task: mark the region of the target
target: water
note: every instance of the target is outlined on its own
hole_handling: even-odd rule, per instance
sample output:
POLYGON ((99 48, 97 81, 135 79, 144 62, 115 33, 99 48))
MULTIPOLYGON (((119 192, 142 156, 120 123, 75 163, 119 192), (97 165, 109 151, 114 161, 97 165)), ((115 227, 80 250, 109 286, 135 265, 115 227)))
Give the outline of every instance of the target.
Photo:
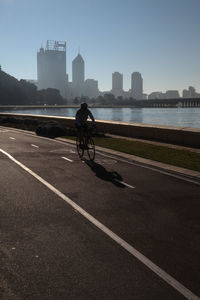
MULTIPOLYGON (((200 108, 90 108, 96 120, 104 120, 125 122, 136 123, 150 124, 163 125, 200 128, 200 108)), ((78 108, 42 108, 40 109, 30 109, 2 110, 2 112, 18 113, 31 114, 52 115, 59 116, 74 117, 78 108)))

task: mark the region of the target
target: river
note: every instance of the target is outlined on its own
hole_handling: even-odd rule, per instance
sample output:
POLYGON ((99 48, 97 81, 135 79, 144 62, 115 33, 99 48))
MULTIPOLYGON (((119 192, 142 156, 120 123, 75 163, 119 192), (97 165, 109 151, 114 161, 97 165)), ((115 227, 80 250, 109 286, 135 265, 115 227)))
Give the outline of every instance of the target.
MULTIPOLYGON (((200 128, 200 108, 90 108, 96 120, 103 120, 124 122, 148 124, 165 125, 185 127, 189 127, 200 128)), ((20 113, 29 114, 51 115, 60 116, 74 117, 78 108, 39 108, 31 109, 24 109, 6 110, 2 110, 2 112, 20 113)))

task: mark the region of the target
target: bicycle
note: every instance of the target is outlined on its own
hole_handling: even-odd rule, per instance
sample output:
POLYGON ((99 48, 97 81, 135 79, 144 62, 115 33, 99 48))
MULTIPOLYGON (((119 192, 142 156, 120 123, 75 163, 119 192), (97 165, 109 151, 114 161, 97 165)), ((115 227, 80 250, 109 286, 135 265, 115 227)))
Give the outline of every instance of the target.
POLYGON ((90 161, 94 161, 95 155, 95 145, 92 136, 93 127, 89 127, 88 129, 87 125, 84 129, 84 127, 80 129, 79 130, 77 134, 76 141, 76 145, 78 154, 81 159, 83 158, 84 154, 84 153, 87 149, 88 158, 89 156, 90 161), (81 134, 80 132, 81 129, 81 134), (82 133, 82 137, 81 135, 82 133))

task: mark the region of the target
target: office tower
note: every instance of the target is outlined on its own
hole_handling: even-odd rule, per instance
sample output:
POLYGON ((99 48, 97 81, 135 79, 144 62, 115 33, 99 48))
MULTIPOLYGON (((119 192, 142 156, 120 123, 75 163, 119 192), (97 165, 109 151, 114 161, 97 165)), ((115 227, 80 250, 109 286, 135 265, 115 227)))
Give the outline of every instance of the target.
POLYGON ((37 67, 38 85, 38 89, 42 89, 53 88, 58 89, 63 97, 67 96, 66 95, 67 80, 66 69, 66 42, 48 40, 46 44, 46 49, 41 47, 39 52, 37 52, 37 67))
POLYGON ((73 91, 74 97, 80 97, 83 95, 84 89, 84 79, 85 75, 84 74, 84 70, 85 66, 84 65, 84 61, 81 55, 79 53, 76 58, 72 61, 72 81, 73 91))
POLYGON ((112 75, 112 88, 111 92, 115 97, 122 96, 123 94, 123 75, 118 72, 114 72, 112 75))
POLYGON ((141 100, 139 99, 143 99, 143 80, 141 74, 138 72, 133 72, 131 76, 131 96, 136 99, 141 100))
POLYGON ((93 79, 86 79, 84 85, 84 96, 86 96, 90 98, 97 98, 99 94, 98 85, 98 81, 93 79))

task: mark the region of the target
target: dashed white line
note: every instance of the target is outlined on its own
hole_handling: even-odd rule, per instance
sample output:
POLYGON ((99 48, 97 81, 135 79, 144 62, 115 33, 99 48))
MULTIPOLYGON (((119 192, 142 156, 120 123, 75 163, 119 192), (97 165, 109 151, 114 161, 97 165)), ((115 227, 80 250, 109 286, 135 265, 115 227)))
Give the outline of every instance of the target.
POLYGON ((38 148, 40 147, 34 144, 31 144, 32 147, 38 148))
MULTIPOLYGON (((145 165, 135 162, 130 161, 117 157, 117 158, 107 154, 105 154, 99 151, 95 151, 102 156, 108 157, 118 161, 120 161, 130 165, 134 165, 139 167, 141 168, 145 168, 161 174, 168 175, 166 176, 177 178, 181 180, 185 181, 198 185, 200 185, 200 183, 192 179, 186 178, 188 177, 183 177, 184 175, 183 176, 174 174, 166 171, 162 171, 161 169, 157 169, 152 166, 145 165)), ((47 140, 66 145, 67 144, 69 145, 70 143, 70 146, 75 148, 77 146, 73 144, 68 142, 65 142, 57 140, 53 140, 49 138, 39 136, 24 132, 20 132, 16 130, 13 129, 9 131, 11 131, 16 133, 34 137, 35 138, 39 138, 45 140, 47 140)))
POLYGON ((69 162, 73 162, 74 161, 70 159, 65 157, 62 157, 63 159, 69 161, 69 162))
MULTIPOLYGON (((161 170, 162 169, 157 169, 152 166, 144 165, 136 162, 128 161, 124 159, 122 159, 118 157, 117 160, 121 162, 136 166, 154 171, 158 173, 162 174, 182 180, 198 185, 200 185, 200 182, 198 182, 194 180, 187 178, 180 176, 182 175, 177 175, 172 173, 168 173, 171 171, 169 169, 169 172, 161 170)), ((103 152, 96 151, 96 153, 102 155, 100 156, 108 157, 113 159, 117 159, 114 156, 102 153, 103 152)))
POLYGON ((196 300, 200 300, 200 298, 184 286, 174 278, 163 270, 142 254, 124 240, 117 235, 105 226, 79 206, 64 194, 57 189, 38 175, 32 171, 27 167, 21 163, 8 153, 1 149, 0 148, 0 152, 1 152, 27 172, 34 177, 49 189, 66 202, 71 206, 89 221, 103 232, 122 247, 135 257, 150 269, 171 286, 188 299, 196 300))
POLYGON ((15 140, 17 140, 13 137, 9 137, 10 139, 15 140))
POLYGON ((77 153, 73 150, 70 150, 69 152, 75 154, 73 153, 77 153))
POLYGON ((117 179, 113 179, 113 180, 126 186, 130 188, 134 189, 135 187, 128 184, 124 182, 117 179))

